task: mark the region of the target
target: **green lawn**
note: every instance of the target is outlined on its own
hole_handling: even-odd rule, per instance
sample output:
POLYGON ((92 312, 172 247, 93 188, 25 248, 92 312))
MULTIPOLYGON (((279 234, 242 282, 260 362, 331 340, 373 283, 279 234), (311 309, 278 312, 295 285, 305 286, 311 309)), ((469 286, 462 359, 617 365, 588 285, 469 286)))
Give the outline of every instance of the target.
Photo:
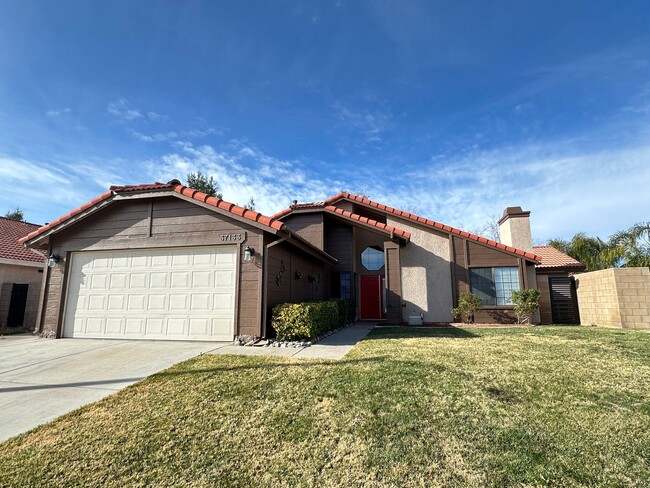
POLYGON ((114 395, 0 445, 0 485, 15 486, 285 486, 456 486, 553 485, 650 486, 650 333, 582 327, 440 329, 389 328, 376 330, 340 362, 233 356, 202 356, 168 369, 114 395))

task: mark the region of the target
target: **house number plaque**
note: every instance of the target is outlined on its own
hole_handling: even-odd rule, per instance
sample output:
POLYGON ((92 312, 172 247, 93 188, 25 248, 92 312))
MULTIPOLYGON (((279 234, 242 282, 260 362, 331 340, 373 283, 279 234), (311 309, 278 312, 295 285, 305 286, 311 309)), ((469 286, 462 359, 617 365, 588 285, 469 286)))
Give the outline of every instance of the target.
POLYGON ((235 233, 219 234, 219 240, 222 242, 240 242, 245 240, 246 238, 246 234, 247 233, 244 232, 240 233, 235 233))

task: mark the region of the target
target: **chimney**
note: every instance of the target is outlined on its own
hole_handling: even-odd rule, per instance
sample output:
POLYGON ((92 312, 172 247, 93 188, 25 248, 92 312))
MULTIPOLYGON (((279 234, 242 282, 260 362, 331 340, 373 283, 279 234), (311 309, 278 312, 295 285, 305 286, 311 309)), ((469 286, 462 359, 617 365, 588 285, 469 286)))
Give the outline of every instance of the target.
POLYGON ((509 207, 504 210, 502 218, 498 221, 499 227, 499 231, 501 243, 519 249, 529 252, 533 252, 531 231, 530 224, 530 211, 523 211, 521 207, 509 207))

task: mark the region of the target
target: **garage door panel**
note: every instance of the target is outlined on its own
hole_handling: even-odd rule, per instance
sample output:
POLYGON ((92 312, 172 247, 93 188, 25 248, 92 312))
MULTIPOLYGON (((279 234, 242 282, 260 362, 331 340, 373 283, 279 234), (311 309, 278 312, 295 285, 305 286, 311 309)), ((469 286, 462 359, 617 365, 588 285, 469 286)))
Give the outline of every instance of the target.
POLYGON ((107 318, 105 324, 105 331, 107 335, 113 334, 118 335, 122 335, 123 331, 123 324, 124 320, 119 318, 107 318))
POLYGON ((108 307, 107 307, 109 311, 123 311, 127 308, 125 306, 127 301, 126 299, 126 295, 110 295, 108 298, 108 307))
POLYGON ((101 311, 105 309, 106 299, 106 295, 92 295, 88 297, 88 311, 101 311))
POLYGON ((215 287, 232 287, 235 282, 235 275, 234 271, 215 271, 215 287))
POLYGON ((212 286, 212 281, 211 279, 212 275, 212 271, 192 271, 192 288, 208 287, 212 286))
POLYGON ((87 317, 85 327, 88 333, 95 334, 99 334, 103 333, 103 329, 104 321, 101 317, 87 317))
POLYGON ((121 290, 126 288, 128 275, 125 273, 115 273, 110 275, 110 286, 109 284, 110 289, 116 289, 121 290))
POLYGON ((218 247, 136 250, 105 252, 73 252, 64 321, 64 335, 78 337, 206 340, 231 340, 234 333, 234 319, 237 251, 235 246, 218 247))
POLYGON ((188 288, 189 284, 189 277, 190 271, 179 271, 177 272, 171 272, 171 288, 177 288, 184 289, 188 288))
POLYGON ((167 310, 167 295, 163 294, 154 294, 148 296, 148 311, 153 312, 159 312, 167 310))
POLYGON ((144 268, 149 267, 149 260, 148 256, 133 256, 131 260, 131 268, 144 268))
POLYGON ((104 290, 104 289, 108 288, 109 275, 104 272, 102 272, 97 274, 93 274, 90 281, 90 288, 95 290, 100 289, 104 290))
POLYGON ((148 277, 146 273, 133 273, 129 275, 129 288, 134 289, 141 289, 148 288, 149 284, 148 277))
POLYGON ((144 335, 144 318, 136 317, 138 318, 128 317, 125 320, 125 333, 128 337, 128 335, 144 335))

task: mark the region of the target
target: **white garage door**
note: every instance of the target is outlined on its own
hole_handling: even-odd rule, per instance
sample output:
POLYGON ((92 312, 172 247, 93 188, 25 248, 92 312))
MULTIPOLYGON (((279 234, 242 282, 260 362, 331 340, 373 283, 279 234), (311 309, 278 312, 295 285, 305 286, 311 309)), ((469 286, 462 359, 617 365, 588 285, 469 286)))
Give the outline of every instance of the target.
POLYGON ((234 322, 236 271, 236 246, 220 246, 217 247, 153 249, 101 252, 80 252, 72 254, 64 322, 64 335, 68 337, 187 340, 233 340, 234 322))

